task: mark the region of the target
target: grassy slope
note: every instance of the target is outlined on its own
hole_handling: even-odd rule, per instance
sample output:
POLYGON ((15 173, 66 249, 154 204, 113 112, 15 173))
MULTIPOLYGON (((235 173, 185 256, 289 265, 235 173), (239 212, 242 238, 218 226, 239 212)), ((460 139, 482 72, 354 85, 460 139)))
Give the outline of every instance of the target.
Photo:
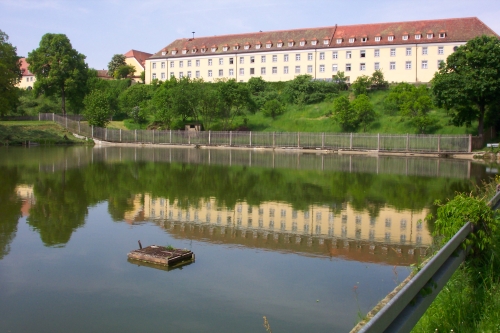
POLYGON ((28 141, 43 144, 70 144, 85 143, 86 141, 75 138, 71 133, 61 126, 49 121, 0 121, 0 145, 19 145, 28 141))

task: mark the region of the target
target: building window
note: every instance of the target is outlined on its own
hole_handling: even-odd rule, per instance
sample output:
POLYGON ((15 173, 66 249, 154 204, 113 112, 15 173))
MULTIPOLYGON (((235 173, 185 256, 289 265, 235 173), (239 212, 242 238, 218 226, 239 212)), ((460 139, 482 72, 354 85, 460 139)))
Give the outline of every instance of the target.
POLYGON ((277 67, 272 67, 272 74, 277 74, 277 67))
POLYGON ((337 40, 337 44, 341 44, 343 40, 342 38, 338 38, 337 40))
POLYGON ((392 36, 388 36, 388 41, 393 41, 394 40, 394 36, 390 35, 392 36))
POLYGON ((191 67, 192 63, 192 61, 190 60, 187 61, 187 66, 190 67, 191 67))
POLYGON ((380 42, 381 41, 381 37, 380 36, 376 36, 375 39, 376 42, 380 42))
POLYGON ((406 48, 406 56, 411 56, 412 52, 412 49, 410 48, 406 48))
POLYGON ((394 62, 390 62, 390 70, 395 70, 396 68, 396 63, 394 62))
POLYGON ((229 69, 229 76, 234 76, 234 69, 229 69))
POLYGON ((288 74, 289 72, 289 67, 288 66, 284 66, 283 71, 284 74, 288 74))
POLYGON ((155 80, 156 78, 156 73, 153 73, 152 75, 152 79, 155 80))
POLYGON ((200 77, 200 71, 196 71, 195 75, 197 79, 198 78, 200 77))
POLYGON ((439 38, 445 38, 446 37, 446 33, 439 33, 439 38))
POLYGON ((200 60, 196 60, 196 67, 199 67, 200 65, 200 60))
POLYGON ((294 46, 294 42, 293 41, 289 41, 288 44, 289 48, 290 47, 294 46))
POLYGON ((266 48, 271 48, 272 44, 273 43, 266 43, 266 48))
POLYGON ((440 55, 444 54, 444 48, 445 47, 441 46, 439 47, 438 48, 438 54, 440 55))
POLYGON ((332 70, 333 72, 337 72, 338 70, 338 65, 337 64, 333 64, 332 66, 332 70))
POLYGON ((360 57, 362 58, 366 57, 366 51, 364 50, 360 50, 360 57))
POLYGON ((360 63, 360 71, 365 71, 366 70, 366 66, 365 63, 360 63))
POLYGON ((362 43, 367 42, 367 37, 362 37, 361 40, 361 42, 364 42, 362 43))
POLYGON ((346 58, 349 59, 351 58, 351 51, 346 51, 346 58))
POLYGON ((272 58, 272 62, 277 62, 277 55, 273 55, 272 58))
POLYGON ((161 73, 161 79, 165 79, 165 73, 161 73))
POLYGON ((308 65, 307 68, 307 73, 312 73, 313 72, 313 68, 312 65, 308 65))
POLYGON ((208 59, 208 66, 212 66, 212 59, 208 59))
POLYGON ((411 69, 412 65, 411 66, 411 61, 406 61, 405 63, 405 67, 407 70, 411 69))
POLYGON ((337 59, 338 57, 338 52, 337 51, 333 51, 332 54, 332 59, 337 59))
POLYGON ((379 62, 375 62, 374 64, 374 68, 375 70, 379 70, 380 68, 380 63, 379 62))
POLYGON ((223 58, 219 58, 219 65, 223 65, 223 62, 224 64, 223 58))
POLYGON ((256 49, 260 49, 261 48, 261 44, 259 43, 260 44, 256 44, 255 47, 256 49))
POLYGON ((295 72, 296 74, 300 74, 300 66, 295 66, 295 72))
POLYGON ((171 78, 175 77, 175 76, 174 72, 171 72, 170 75, 171 78))
POLYGON ((305 41, 300 41, 300 46, 304 46, 305 45, 305 41))
POLYGON ((174 68, 174 61, 170 61, 170 68, 174 68))
POLYGON ((317 40, 312 40, 311 43, 311 45, 315 46, 316 44, 317 46, 317 40))
POLYGON ((300 61, 301 57, 301 55, 300 54, 296 54, 295 57, 296 61, 300 61))
POLYGON ((433 33, 428 33, 427 35, 427 39, 432 39, 433 37, 433 33))
POLYGON ((403 35, 402 38, 402 40, 408 40, 408 35, 403 35))
POLYGON ((428 64, 427 60, 423 60, 421 66, 422 69, 428 69, 428 64))
POLYGON ((228 46, 223 46, 223 51, 225 51, 223 52, 228 51, 228 46))
POLYGON ((319 57, 320 60, 324 60, 325 58, 325 53, 324 52, 320 52, 319 57))
POLYGON ((390 56, 392 57, 396 56, 396 49, 392 48, 394 49, 390 49, 390 56))
POLYGON ((261 56, 261 63, 265 63, 266 61, 266 56, 261 56))
POLYGON ((221 69, 219 69, 219 77, 222 77, 223 75, 223 70, 221 69))
POLYGON ((229 64, 233 64, 234 62, 234 58, 229 58, 229 64))
POLYGON ((208 70, 208 77, 212 77, 212 70, 208 70))
POLYGON ((420 40, 421 39, 421 35, 420 34, 416 34, 415 37, 416 40, 420 40))
POLYGON ((375 49, 374 52, 374 57, 379 57, 380 55, 380 50, 379 49, 375 49))
POLYGON ((283 45, 283 43, 279 42, 278 44, 277 42, 277 47, 281 48, 283 45))
POLYGON ((329 43, 329 39, 324 39, 323 42, 324 45, 328 45, 329 43))
POLYGON ((187 73, 187 77, 190 78, 192 77, 192 74, 191 73, 193 72, 189 71, 187 73))
POLYGON ((319 70, 322 74, 323 73, 325 72, 325 65, 320 65, 319 70))
POLYGON ((266 75, 266 67, 261 67, 261 75, 266 75))
POLYGON ((284 54, 284 62, 288 62, 289 58, 289 55, 288 54, 284 54))
POLYGON ((250 75, 254 75, 255 73, 255 69, 254 68, 250 68, 250 75))
POLYGON ((165 67, 165 62, 161 62, 161 68, 164 69, 165 67))
POLYGON ((156 69, 156 63, 152 63, 152 69, 156 69))
POLYGON ((179 67, 182 68, 183 66, 183 61, 179 61, 179 67))
POLYGON ((351 38, 353 37, 349 38, 349 43, 354 43, 355 39, 356 38, 351 38))
POLYGON ((313 60, 313 54, 312 53, 308 53, 308 60, 311 61, 313 60))
POLYGON ((179 78, 183 78, 184 76, 183 72, 179 72, 179 78))
POLYGON ((351 64, 349 63, 347 64, 346 65, 346 71, 351 71, 351 64))
POLYGON ((422 55, 427 55, 428 53, 428 48, 426 47, 422 47, 422 55))
POLYGON ((239 74, 243 76, 244 74, 244 68, 240 68, 239 70, 239 74))
POLYGON ((244 64, 244 57, 240 57, 239 59, 239 63, 242 64, 244 64))

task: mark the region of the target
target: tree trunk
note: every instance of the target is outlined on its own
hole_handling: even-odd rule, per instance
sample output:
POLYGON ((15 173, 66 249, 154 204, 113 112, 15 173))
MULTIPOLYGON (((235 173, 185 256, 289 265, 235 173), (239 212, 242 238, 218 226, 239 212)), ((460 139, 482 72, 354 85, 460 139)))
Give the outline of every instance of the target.
POLYGON ((478 128, 478 135, 482 137, 483 136, 484 128, 484 120, 485 110, 485 106, 486 105, 483 104, 479 105, 479 109, 478 128))
POLYGON ((66 115, 65 102, 65 91, 63 87, 61 92, 62 108, 62 114, 65 115, 66 115))

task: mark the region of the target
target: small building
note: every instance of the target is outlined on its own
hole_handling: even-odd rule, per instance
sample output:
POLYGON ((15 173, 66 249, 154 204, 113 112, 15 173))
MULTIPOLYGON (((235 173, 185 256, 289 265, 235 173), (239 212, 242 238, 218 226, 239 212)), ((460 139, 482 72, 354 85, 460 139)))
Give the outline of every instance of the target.
POLYGON ((194 124, 186 124, 185 127, 185 131, 195 131, 197 132, 202 130, 202 125, 197 123, 192 123, 194 124))
POLYGON ((135 68, 136 69, 131 78, 133 82, 142 82, 141 78, 141 74, 145 69, 145 65, 146 59, 147 59, 152 56, 152 54, 140 51, 134 50, 133 49, 124 54, 126 58, 125 60, 126 64, 130 66, 134 66, 135 68))
POLYGON ((26 60, 24 57, 20 59, 20 66, 22 74, 22 76, 21 81, 16 85, 20 88, 25 89, 32 89, 35 81, 36 81, 35 75, 29 71, 28 66, 29 68, 29 65, 26 60))

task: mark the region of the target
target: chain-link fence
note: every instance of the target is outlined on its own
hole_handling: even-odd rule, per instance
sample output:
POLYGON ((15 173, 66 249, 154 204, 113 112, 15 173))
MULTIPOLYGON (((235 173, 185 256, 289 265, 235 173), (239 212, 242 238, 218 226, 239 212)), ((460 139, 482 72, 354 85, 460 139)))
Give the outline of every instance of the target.
POLYGON ((53 121, 58 123, 76 134, 110 142, 160 144, 193 145, 221 146, 260 147, 341 150, 367 150, 376 151, 446 153, 450 152, 471 152, 473 139, 471 135, 430 135, 396 134, 335 133, 273 132, 214 131, 148 130, 127 130, 93 127, 84 122, 53 114, 40 114, 39 119, 53 121))

